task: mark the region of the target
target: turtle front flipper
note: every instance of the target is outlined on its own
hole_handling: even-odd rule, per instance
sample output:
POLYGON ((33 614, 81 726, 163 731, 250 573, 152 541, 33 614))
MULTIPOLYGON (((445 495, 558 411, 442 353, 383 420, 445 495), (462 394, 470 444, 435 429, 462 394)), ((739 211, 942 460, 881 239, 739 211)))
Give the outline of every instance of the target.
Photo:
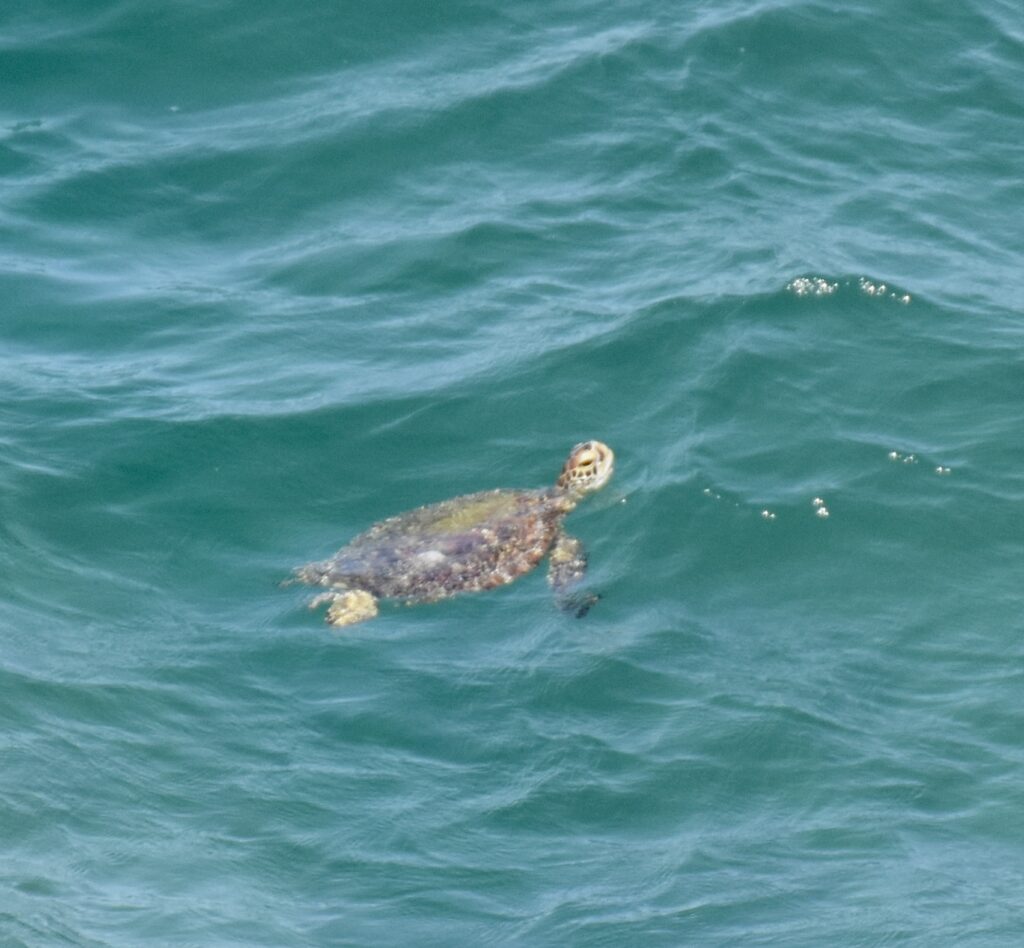
POLYGON ((580 540, 561 531, 556 538, 550 552, 548 576, 548 581, 555 594, 556 605, 563 611, 571 614, 581 619, 599 599, 599 594, 575 590, 584 577, 587 569, 587 555, 580 540))
POLYGON ((377 599, 367 590, 356 589, 345 591, 330 591, 319 594, 310 602, 310 609, 316 608, 326 602, 330 603, 326 615, 326 621, 334 627, 342 627, 370 619, 378 615, 377 599))

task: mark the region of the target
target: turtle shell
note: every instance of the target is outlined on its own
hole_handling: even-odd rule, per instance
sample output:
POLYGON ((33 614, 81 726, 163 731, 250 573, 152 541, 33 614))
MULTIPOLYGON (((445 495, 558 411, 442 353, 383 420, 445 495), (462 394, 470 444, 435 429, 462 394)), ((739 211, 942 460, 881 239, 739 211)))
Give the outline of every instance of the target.
POLYGON ((366 590, 378 597, 403 599, 408 602, 431 602, 460 593, 486 589, 505 584, 534 568, 548 551, 558 531, 561 519, 573 505, 558 489, 516 490, 501 489, 467 495, 416 509, 375 524, 326 561, 316 565, 316 582, 326 586, 366 590))

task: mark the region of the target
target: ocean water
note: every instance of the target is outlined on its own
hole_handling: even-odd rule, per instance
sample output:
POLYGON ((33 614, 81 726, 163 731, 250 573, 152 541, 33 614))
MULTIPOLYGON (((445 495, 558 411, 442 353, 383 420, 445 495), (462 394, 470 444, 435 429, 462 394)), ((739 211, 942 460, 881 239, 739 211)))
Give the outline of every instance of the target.
POLYGON ((45 0, 0 12, 0 945, 1018 946, 1024 939, 1024 177, 1024 19, 1012 0, 829 4, 808 0, 330 4, 45 0), (307 589, 278 586, 296 564, 326 556, 377 518, 466 491, 551 483, 573 442, 605 439, 618 453, 616 479, 568 520, 590 553, 589 583, 604 598, 580 621, 555 610, 540 569, 505 589, 413 609, 390 605, 372 622, 335 632, 304 607, 307 589))

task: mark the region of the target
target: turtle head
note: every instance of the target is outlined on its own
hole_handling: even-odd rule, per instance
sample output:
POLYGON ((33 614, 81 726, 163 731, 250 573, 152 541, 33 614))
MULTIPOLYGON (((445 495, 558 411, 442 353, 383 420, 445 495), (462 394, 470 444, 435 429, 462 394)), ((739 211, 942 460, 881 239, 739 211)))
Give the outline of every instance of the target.
POLYGON ((612 475, 614 466, 614 454, 611 448, 599 441, 593 440, 577 444, 572 450, 564 465, 556 483, 558 488, 579 495, 597 491, 605 485, 612 475))

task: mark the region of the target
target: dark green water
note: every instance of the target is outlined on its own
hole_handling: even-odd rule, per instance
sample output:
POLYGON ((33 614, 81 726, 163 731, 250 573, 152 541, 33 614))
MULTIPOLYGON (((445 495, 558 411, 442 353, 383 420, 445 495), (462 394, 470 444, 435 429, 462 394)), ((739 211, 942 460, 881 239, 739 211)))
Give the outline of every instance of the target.
POLYGON ((0 13, 0 941, 2 946, 272 945, 1018 945, 1024 937, 1024 557, 1024 260, 1022 256, 1024 23, 1009 0, 832 6, 808 2, 457 4, 89 4, 67 0, 0 13), (377 518, 466 491, 551 484, 570 445, 587 437, 608 441, 619 457, 614 483, 570 517, 604 599, 579 622, 554 610, 541 570, 500 591, 419 608, 386 607, 376 621, 334 633, 304 607, 304 590, 277 586, 295 564, 327 555, 377 518))

